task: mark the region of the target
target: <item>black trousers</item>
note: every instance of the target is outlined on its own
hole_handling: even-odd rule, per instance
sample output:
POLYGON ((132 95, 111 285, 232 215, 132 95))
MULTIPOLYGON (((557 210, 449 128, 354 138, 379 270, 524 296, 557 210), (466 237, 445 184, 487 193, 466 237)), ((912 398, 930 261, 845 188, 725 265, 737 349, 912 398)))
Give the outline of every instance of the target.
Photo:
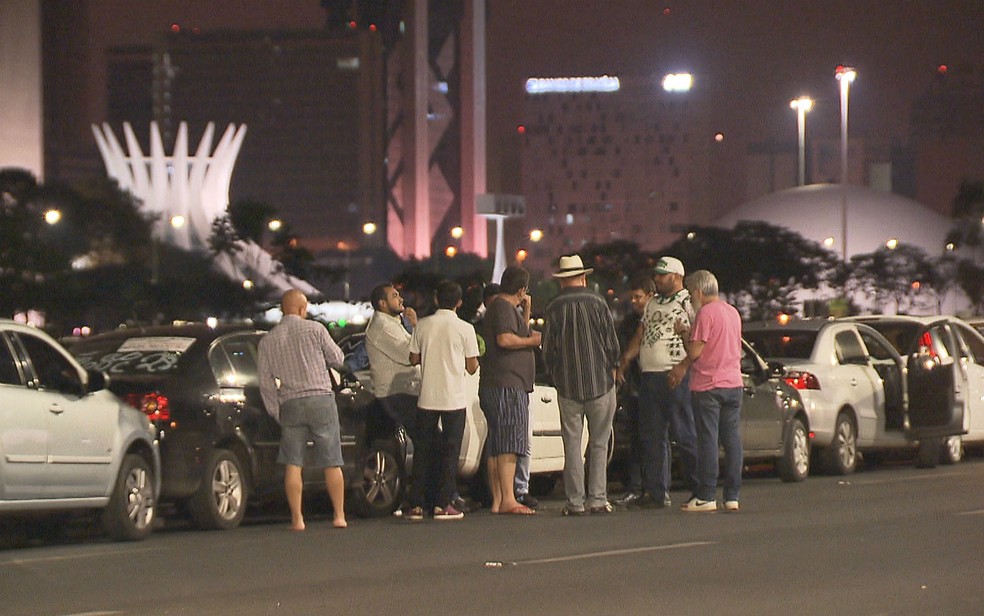
POLYGON ((457 470, 465 422, 465 410, 447 411, 435 411, 425 410, 418 407, 416 415, 416 440, 414 444, 413 477, 410 500, 413 507, 425 507, 427 503, 426 486, 437 484, 437 493, 434 505, 441 508, 448 507, 456 488, 457 470))

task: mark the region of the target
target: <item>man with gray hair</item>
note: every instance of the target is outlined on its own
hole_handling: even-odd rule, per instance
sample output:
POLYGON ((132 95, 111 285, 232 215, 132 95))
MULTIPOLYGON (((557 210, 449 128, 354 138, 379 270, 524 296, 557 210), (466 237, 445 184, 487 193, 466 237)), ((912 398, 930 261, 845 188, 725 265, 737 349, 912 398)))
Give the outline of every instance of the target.
POLYGON ((619 345, 612 316, 604 299, 594 291, 587 289, 586 275, 594 270, 585 268, 579 255, 561 256, 555 276, 561 286, 560 292, 546 307, 544 328, 542 337, 544 358, 558 391, 565 459, 563 475, 567 502, 562 511, 563 515, 581 515, 588 511, 592 513, 612 513, 612 507, 607 498, 607 450, 616 405, 614 375, 619 355, 619 345), (588 450, 589 462, 587 491, 585 495, 584 462, 580 448, 585 419, 588 427, 588 450))
POLYGON ((725 455, 723 470, 724 510, 738 512, 743 458, 740 424, 743 382, 741 372, 741 318, 737 310, 719 297, 718 281, 710 271, 700 270, 687 277, 686 284, 697 310, 692 329, 678 321, 677 332, 684 338, 687 351, 686 357, 670 370, 669 380, 672 386, 681 382, 687 370, 691 368, 690 383, 698 441, 697 475, 699 484, 692 497, 681 508, 688 512, 712 512, 717 510, 716 493, 719 467, 718 452, 720 443, 725 455))

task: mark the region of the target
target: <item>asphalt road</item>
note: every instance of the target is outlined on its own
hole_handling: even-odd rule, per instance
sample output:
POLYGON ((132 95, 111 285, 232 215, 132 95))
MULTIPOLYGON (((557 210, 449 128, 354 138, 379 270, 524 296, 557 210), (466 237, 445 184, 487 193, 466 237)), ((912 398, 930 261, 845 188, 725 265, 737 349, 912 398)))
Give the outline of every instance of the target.
MULTIPOLYGON (((199 532, 171 523, 144 542, 120 544, 98 537, 52 541, 0 552, 0 614, 12 615, 303 614, 730 614, 984 615, 984 461, 974 456, 955 466, 926 470, 901 465, 865 470, 848 477, 817 476, 801 484, 785 484, 769 476, 745 479, 741 513, 689 514, 676 510, 637 510, 574 518, 560 517, 561 497, 556 493, 533 518, 475 513, 460 521, 353 520, 349 530, 333 530, 326 516, 311 516, 306 533, 287 532, 285 516, 267 517, 230 532, 199 532)), ((674 492, 675 504, 686 495, 674 492)))

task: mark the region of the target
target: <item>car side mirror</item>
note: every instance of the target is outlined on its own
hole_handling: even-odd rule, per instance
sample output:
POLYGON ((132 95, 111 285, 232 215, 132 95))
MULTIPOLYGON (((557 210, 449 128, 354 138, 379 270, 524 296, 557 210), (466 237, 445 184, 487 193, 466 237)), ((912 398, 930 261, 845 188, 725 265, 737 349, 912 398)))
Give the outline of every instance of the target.
POLYGON ((782 363, 775 361, 767 361, 768 371, 771 377, 783 377, 786 371, 785 367, 782 363))

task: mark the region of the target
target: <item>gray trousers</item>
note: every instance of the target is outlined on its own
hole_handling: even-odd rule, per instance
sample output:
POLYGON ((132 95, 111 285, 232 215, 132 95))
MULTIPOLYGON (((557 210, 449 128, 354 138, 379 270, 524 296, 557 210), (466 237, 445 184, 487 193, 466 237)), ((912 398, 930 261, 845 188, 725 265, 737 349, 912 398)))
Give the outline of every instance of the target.
POLYGON ((612 431, 612 424, 616 406, 615 388, 613 386, 607 393, 598 398, 584 402, 558 397, 565 456, 565 462, 563 474, 565 491, 568 505, 576 510, 604 505, 607 501, 607 476, 608 446, 612 431), (588 443, 587 450, 589 461, 587 491, 585 496, 585 482, 584 459, 581 453, 581 442, 585 418, 588 426, 588 443))

